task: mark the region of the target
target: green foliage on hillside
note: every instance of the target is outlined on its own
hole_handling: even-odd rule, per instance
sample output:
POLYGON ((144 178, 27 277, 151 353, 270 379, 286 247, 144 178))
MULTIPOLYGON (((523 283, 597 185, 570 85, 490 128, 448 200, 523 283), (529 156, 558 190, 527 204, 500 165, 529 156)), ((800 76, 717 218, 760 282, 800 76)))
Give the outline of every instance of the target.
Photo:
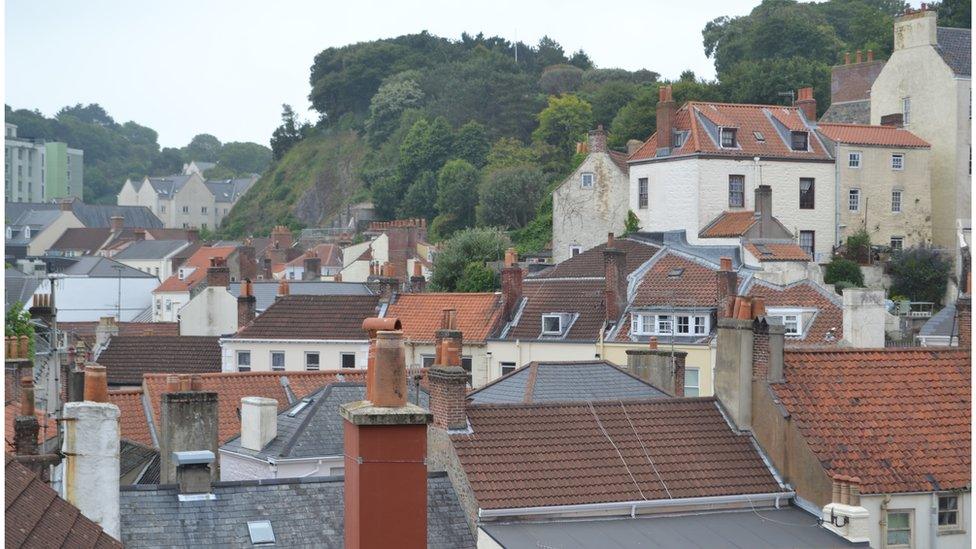
POLYGON ((204 134, 196 135, 187 146, 180 149, 159 147, 157 131, 133 122, 117 123, 99 104, 77 105, 63 108, 50 118, 35 110, 19 109, 15 110, 5 104, 5 122, 18 125, 18 137, 66 142, 70 147, 84 150, 84 201, 91 203, 115 203, 117 193, 127 178, 141 178, 147 175, 168 175, 180 172, 184 163, 192 160, 219 162, 222 169, 214 178, 264 172, 271 160, 271 150, 259 144, 238 142, 222 144, 215 136, 204 134))

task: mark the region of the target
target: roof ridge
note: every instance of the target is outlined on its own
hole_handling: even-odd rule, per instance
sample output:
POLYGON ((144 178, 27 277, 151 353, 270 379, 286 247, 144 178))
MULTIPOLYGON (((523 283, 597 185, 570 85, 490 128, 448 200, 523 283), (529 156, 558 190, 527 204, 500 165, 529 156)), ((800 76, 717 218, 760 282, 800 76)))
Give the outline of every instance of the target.
POLYGON ((717 401, 715 396, 701 396, 699 397, 673 397, 669 398, 651 397, 621 398, 615 398, 611 400, 586 400, 564 401, 548 401, 527 403, 523 402, 515 403, 468 403, 467 407, 475 407, 482 410, 487 409, 534 408, 565 408, 586 406, 590 405, 597 406, 615 406, 622 402, 626 404, 644 404, 665 405, 677 402, 699 402, 704 403, 717 401))

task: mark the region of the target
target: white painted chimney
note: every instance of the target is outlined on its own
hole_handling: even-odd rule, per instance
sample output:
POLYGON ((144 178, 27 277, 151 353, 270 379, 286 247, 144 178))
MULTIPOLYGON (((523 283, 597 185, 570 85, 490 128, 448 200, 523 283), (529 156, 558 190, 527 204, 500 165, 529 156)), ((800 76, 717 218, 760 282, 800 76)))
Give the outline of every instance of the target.
POLYGON ((120 540, 120 476, 119 409, 113 403, 85 401, 64 403, 64 436, 62 450, 64 457, 63 470, 62 497, 80 510, 83 515, 100 525, 106 533, 120 540))
POLYGON ((862 288, 848 288, 843 291, 843 339, 849 345, 856 348, 883 348, 885 343, 885 298, 883 290, 874 290, 862 288))
POLYGON ((258 452, 275 438, 277 434, 277 410, 278 404, 275 399, 260 397, 242 397, 241 402, 241 445, 245 448, 258 452))

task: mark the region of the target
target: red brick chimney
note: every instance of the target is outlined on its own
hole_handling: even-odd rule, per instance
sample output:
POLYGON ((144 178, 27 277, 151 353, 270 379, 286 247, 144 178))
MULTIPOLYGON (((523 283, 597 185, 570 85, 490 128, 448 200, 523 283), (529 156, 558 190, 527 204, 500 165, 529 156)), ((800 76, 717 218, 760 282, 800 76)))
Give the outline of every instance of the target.
POLYGON ((245 279, 241 284, 240 289, 240 293, 237 299, 238 315, 238 329, 242 328, 254 320, 256 313, 256 298, 253 293, 253 286, 250 279, 245 279))
POLYGON ((16 455, 36 455, 38 451, 38 443, 39 423, 35 414, 33 377, 26 375, 20 381, 20 389, 21 405, 19 415, 15 418, 14 435, 14 447, 16 455))
MULTIPOLYGON (((798 108, 803 112, 806 119, 811 122, 817 122, 817 106, 812 87, 807 87, 805 88, 800 88, 797 93, 797 98, 794 103, 794 106, 798 108)), ((858 52, 858 61, 860 64, 860 52, 858 52)))
POLYGON ((595 130, 588 131, 588 148, 591 153, 603 152, 603 153, 607 152, 607 134, 601 123, 595 130))
POLYGON ((673 99, 671 84, 659 87, 659 101, 656 108, 657 149, 669 152, 672 145, 673 122, 676 110, 676 105, 673 99))
POLYGON ((518 265, 518 256, 515 248, 510 248, 506 251, 505 258, 505 266, 502 270, 501 277, 504 313, 504 317, 506 321, 511 321, 514 317, 516 311, 522 298, 522 291, 523 271, 518 265))
POLYGON ((431 410, 433 414, 433 425, 441 429, 467 429, 467 420, 465 410, 467 373, 461 366, 463 343, 462 331, 457 330, 456 309, 443 309, 442 314, 441 329, 436 332, 435 341, 436 356, 434 366, 427 371, 431 410))
POLYGON ((723 256, 720 260, 720 269, 716 274, 716 306, 718 313, 718 318, 724 318, 729 316, 729 305, 730 298, 736 295, 737 278, 736 274, 732 269, 732 258, 723 256))
POLYGON ((198 228, 193 227, 186 229, 186 240, 191 243, 196 242, 200 240, 200 233, 198 228))
POLYGON ((427 547, 427 426, 432 416, 427 410, 407 402, 407 380, 401 331, 379 331, 376 335, 374 368, 376 372, 367 382, 367 392, 373 399, 343 404, 339 410, 344 419, 345 473, 344 504, 344 546, 349 549, 392 547, 427 547))
POLYGON ((239 275, 241 280, 248 279, 253 280, 257 280, 257 266, 255 250, 250 239, 247 239, 238 249, 239 275))
POLYGON ((856 50, 855 58, 855 62, 858 63, 862 63, 863 59, 862 58, 862 51, 860 50, 856 50))
POLYGON ((142 241, 146 239, 146 230, 143 228, 138 228, 134 230, 134 237, 136 241, 142 241))
POLYGON ((844 55, 844 65, 849 65, 851 62, 850 52, 845 52, 844 55))
POLYGON ((410 291, 416 293, 424 292, 426 288, 426 279, 423 275, 423 267, 421 263, 415 260, 413 264, 413 274, 410 278, 410 291))
POLYGON ((122 232, 124 225, 124 217, 119 215, 115 215, 110 217, 110 227, 112 232, 122 232))
POLYGON ((971 294, 965 294, 958 298, 956 304, 956 310, 958 330, 958 346, 961 348, 971 348, 972 327, 971 326, 971 294))
POLYGON ((623 313, 627 302, 626 252, 621 249, 615 248, 615 239, 613 233, 609 233, 607 245, 603 252, 605 269, 605 305, 606 321, 611 322, 617 321, 623 313))
POLYGON ((230 283, 230 271, 227 265, 225 258, 219 257, 210 257, 210 265, 207 270, 206 277, 208 287, 228 287, 230 283))

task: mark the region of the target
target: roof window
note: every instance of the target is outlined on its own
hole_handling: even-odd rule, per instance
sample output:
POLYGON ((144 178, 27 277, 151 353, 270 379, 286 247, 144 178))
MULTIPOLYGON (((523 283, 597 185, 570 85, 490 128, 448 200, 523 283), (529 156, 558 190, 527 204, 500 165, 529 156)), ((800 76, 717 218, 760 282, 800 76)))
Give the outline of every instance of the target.
POLYGON ((287 413, 287 417, 295 417, 304 409, 314 401, 311 397, 303 399, 287 413))
POLYGON ((258 521, 248 521, 247 524, 250 538, 252 545, 271 545, 275 544, 275 538, 271 522, 267 520, 262 520, 258 521))
POLYGON ((765 142, 765 138, 763 134, 762 133, 758 131, 754 131, 753 134, 756 141, 761 143, 765 142))
POLYGON ((737 130, 734 128, 730 128, 724 127, 720 129, 720 140, 722 148, 736 148, 737 146, 736 136, 737 130))
POLYGON ((808 151, 808 132, 804 131, 791 131, 791 149, 795 151, 808 151))
POLYGON ((681 277, 685 269, 681 267, 677 268, 674 268, 669 271, 667 275, 668 279, 677 279, 681 277))

